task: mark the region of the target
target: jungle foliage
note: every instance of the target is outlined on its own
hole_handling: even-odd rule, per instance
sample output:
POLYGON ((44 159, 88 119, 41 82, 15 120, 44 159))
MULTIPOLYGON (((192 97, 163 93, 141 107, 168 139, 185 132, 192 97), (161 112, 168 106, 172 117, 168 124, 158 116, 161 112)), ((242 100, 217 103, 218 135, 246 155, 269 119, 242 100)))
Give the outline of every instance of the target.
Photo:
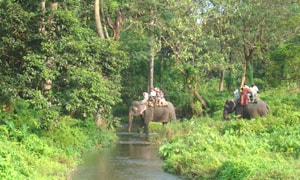
POLYGON ((0 114, 1 123, 0 128, 1 143, 0 141, 0 179, 14 180, 19 179, 65 179, 69 177, 79 163, 83 153, 94 149, 110 147, 116 139, 116 136, 105 130, 102 130, 95 126, 93 120, 84 121, 66 116, 58 116, 57 111, 49 111, 33 109, 27 101, 19 99, 13 102, 14 110, 9 112, 1 111, 0 114), (44 128, 46 123, 47 129, 44 128))
MULTIPOLYGON (((202 0, 148 0, 144 1, 120 0, 95 1, 77 0, 51 0, 0 0, 0 106, 0 134, 3 139, 0 146, 9 148, 1 150, 1 177, 19 179, 47 177, 56 178, 62 177, 68 166, 73 166, 76 155, 98 144, 105 146, 111 139, 106 130, 113 130, 123 116, 127 115, 129 103, 142 98, 142 92, 148 89, 151 77, 154 85, 163 90, 167 99, 176 106, 178 117, 196 123, 195 118, 204 117, 208 119, 219 118, 225 95, 240 87, 241 82, 255 83, 261 91, 276 92, 276 88, 299 88, 299 69, 300 65, 299 42, 299 23, 300 17, 299 0, 286 1, 276 0, 247 0, 243 1, 219 0, 210 1, 202 0), (100 129, 93 126, 93 120, 97 111, 106 123, 100 129), (50 167, 46 172, 42 165, 50 167)), ((232 160, 226 164, 234 166, 236 162, 232 160)))
POLYGON ((280 90, 263 92, 262 96, 269 104, 271 111, 267 117, 261 117, 250 120, 239 120, 223 121, 221 112, 214 118, 209 117, 193 118, 188 121, 177 122, 173 122, 164 129, 160 130, 162 136, 167 137, 167 143, 161 146, 159 151, 161 156, 164 160, 164 169, 169 172, 180 175, 189 179, 274 179, 297 179, 300 175, 299 165, 300 151, 300 116, 299 109, 300 105, 299 101, 300 91, 282 89, 280 90))

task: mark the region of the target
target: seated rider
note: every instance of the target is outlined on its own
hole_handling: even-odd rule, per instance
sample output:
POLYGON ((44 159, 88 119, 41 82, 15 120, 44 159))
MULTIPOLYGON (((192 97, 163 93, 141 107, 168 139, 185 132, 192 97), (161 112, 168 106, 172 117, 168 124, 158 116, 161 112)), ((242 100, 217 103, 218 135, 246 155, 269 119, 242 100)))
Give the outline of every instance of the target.
POLYGON ((240 101, 242 106, 247 105, 249 101, 248 94, 248 88, 244 87, 241 88, 242 93, 241 91, 240 101))
POLYGON ((157 98, 157 94, 156 93, 155 88, 153 88, 150 93, 149 101, 151 101, 155 103, 157 98))
POLYGON ((246 88, 248 92, 247 95, 248 99, 250 100, 251 93, 249 91, 249 85, 248 87, 247 83, 244 83, 243 89, 244 88, 245 90, 246 88))
POLYGON ((235 89, 234 94, 235 99, 238 99, 240 97, 238 89, 235 89))
POLYGON ((141 101, 143 104, 147 104, 147 103, 149 99, 149 94, 147 92, 143 92, 143 97, 145 98, 141 101))
MULTIPOLYGON (((149 94, 147 92, 143 92, 144 99, 141 101, 141 103, 147 105, 149 98, 149 94)), ((141 108, 140 115, 142 115, 144 111, 145 111, 147 107, 145 105, 143 109, 142 110, 141 108)))
POLYGON ((244 87, 247 88, 248 88, 250 87, 246 84, 248 83, 244 83, 244 87))
POLYGON ((158 104, 163 105, 163 104, 165 101, 164 95, 163 91, 162 91, 158 88, 156 88, 156 92, 158 103, 158 104))
POLYGON ((258 90, 257 85, 256 87, 253 83, 252 85, 249 89, 250 97, 251 102, 255 102, 254 101, 257 97, 258 90))

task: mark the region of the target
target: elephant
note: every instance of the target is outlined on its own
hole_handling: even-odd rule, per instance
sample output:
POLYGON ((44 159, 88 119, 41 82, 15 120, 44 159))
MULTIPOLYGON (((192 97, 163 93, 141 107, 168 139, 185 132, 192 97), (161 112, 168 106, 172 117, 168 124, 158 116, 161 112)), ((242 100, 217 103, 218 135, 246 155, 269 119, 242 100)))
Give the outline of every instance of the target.
POLYGON ((150 121, 157 122, 162 122, 163 125, 168 123, 171 120, 176 120, 176 117, 174 105, 170 102, 168 102, 166 106, 160 106, 156 105, 153 107, 141 102, 142 101, 133 101, 129 109, 128 126, 128 133, 130 133, 132 124, 133 117, 139 116, 141 117, 141 121, 138 127, 138 130, 140 134, 141 132, 141 128, 142 126, 146 127, 144 128, 146 136, 147 138, 149 135, 149 125, 150 121), (142 113, 141 115, 141 111, 143 111, 142 113), (142 110, 145 109, 144 111, 142 110))
POLYGON ((229 114, 233 112, 235 112, 235 116, 236 114, 238 117, 250 120, 251 119, 258 116, 262 117, 263 116, 267 116, 267 115, 269 111, 269 107, 267 104, 267 103, 260 99, 257 99, 256 102, 249 102, 247 105, 243 106, 240 104, 239 99, 235 99, 237 98, 231 100, 227 100, 224 106, 223 115, 224 119, 226 120, 230 120, 230 118, 229 114))

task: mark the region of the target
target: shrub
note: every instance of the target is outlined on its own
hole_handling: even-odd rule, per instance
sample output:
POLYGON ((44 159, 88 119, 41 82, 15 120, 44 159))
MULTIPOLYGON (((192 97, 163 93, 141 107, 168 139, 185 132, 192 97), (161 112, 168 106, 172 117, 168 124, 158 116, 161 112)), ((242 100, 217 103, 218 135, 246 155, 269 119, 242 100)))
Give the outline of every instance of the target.
POLYGON ((164 160, 164 169, 169 172, 178 174, 189 179, 295 179, 300 176, 299 164, 300 142, 300 128, 299 113, 297 109, 299 106, 299 94, 294 94, 290 95, 289 92, 278 90, 264 93, 263 99, 270 105, 271 113, 266 117, 258 117, 251 120, 240 120, 224 121, 221 114, 219 117, 213 116, 213 119, 208 117, 195 118, 181 122, 168 125, 162 133, 167 143, 161 146, 159 150, 159 154, 164 160), (274 98, 274 93, 278 95, 274 98))

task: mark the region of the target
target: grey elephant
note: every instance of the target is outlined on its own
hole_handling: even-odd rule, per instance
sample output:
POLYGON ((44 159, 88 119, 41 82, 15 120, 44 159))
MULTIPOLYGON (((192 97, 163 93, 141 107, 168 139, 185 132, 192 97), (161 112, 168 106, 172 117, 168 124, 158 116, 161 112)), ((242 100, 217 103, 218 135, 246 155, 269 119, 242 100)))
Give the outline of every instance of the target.
POLYGON ((162 122, 163 125, 168 123, 171 120, 176 120, 176 117, 174 105, 170 102, 166 103, 168 104, 164 106, 155 106, 153 107, 139 101, 133 101, 129 109, 128 127, 128 131, 130 134, 133 118, 133 117, 140 116, 141 118, 140 125, 139 123, 138 130, 140 134, 141 132, 141 127, 145 126, 144 127, 145 133, 148 138, 149 132, 149 125, 150 121, 158 122, 162 122))
POLYGON ((267 116, 267 115, 269 111, 269 107, 267 104, 267 103, 260 99, 257 99, 255 103, 249 102, 247 105, 243 106, 240 103, 238 99, 234 99, 230 100, 227 100, 224 106, 223 115, 224 119, 229 120, 230 120, 230 118, 229 114, 233 112, 235 112, 235 116, 236 115, 241 118, 247 119, 251 119, 255 117, 262 116, 267 116))

